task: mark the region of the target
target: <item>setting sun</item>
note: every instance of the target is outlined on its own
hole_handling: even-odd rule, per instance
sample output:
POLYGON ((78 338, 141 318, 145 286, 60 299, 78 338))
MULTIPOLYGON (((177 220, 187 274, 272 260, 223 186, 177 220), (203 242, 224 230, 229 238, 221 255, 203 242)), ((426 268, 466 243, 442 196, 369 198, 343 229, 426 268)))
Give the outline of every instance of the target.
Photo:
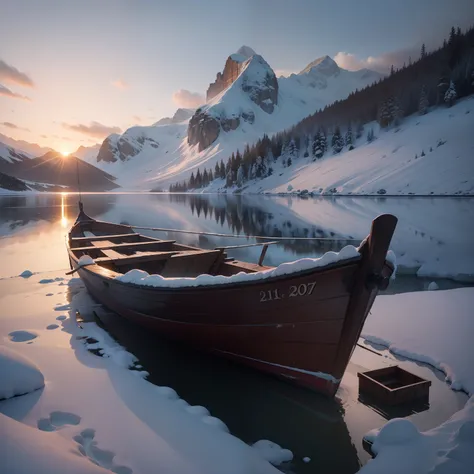
POLYGON ((67 158, 70 154, 70 152, 61 152, 61 153, 63 157, 63 158, 67 158))

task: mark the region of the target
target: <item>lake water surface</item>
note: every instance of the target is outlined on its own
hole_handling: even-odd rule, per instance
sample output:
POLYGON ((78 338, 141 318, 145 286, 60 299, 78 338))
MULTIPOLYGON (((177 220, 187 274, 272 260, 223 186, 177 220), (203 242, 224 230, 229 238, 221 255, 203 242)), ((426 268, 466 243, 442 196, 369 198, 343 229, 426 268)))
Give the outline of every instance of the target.
MULTIPOLYGON (((86 213, 97 219, 143 226, 190 230, 204 232, 290 238, 268 249, 264 264, 273 265, 304 257, 317 257, 330 250, 338 251, 347 244, 357 245, 369 233, 371 220, 385 211, 394 214, 400 219, 392 243, 399 262, 399 275, 388 292, 399 292, 423 289, 434 279, 443 289, 463 285, 444 278, 415 278, 414 274, 419 266, 428 262, 448 266, 457 261, 474 266, 474 248, 471 244, 474 233, 474 198, 385 198, 347 197, 306 199, 291 197, 216 195, 118 194, 89 194, 83 196, 86 213), (320 238, 323 240, 298 240, 306 237, 320 238)), ((25 196, 0 196, 0 278, 17 275, 27 268, 33 272, 64 269, 68 267, 64 238, 77 215, 77 195, 39 194, 25 196)), ((140 231, 145 234, 207 248, 257 242, 252 238, 244 239, 162 232, 140 231)), ((228 251, 228 255, 244 260, 257 262, 260 252, 259 246, 228 251)))

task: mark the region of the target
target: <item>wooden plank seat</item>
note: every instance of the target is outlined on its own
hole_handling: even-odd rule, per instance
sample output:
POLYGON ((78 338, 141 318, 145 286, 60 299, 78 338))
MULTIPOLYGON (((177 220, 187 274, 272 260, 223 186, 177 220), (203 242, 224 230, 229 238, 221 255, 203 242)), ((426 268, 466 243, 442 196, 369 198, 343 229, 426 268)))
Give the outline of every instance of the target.
POLYGON ((81 247, 77 247, 70 249, 73 251, 83 251, 85 252, 99 248, 102 251, 111 249, 138 250, 146 249, 146 247, 156 247, 156 250, 159 250, 159 247, 163 247, 171 245, 175 243, 175 240, 156 240, 141 242, 114 243, 109 240, 98 241, 92 242, 92 246, 81 247))
POLYGON ((104 257, 99 257, 93 260, 97 263, 112 263, 118 266, 128 265, 145 262, 152 261, 165 260, 169 258, 174 255, 181 253, 177 251, 165 251, 161 252, 157 251, 153 252, 140 252, 139 254, 131 255, 124 255, 114 251, 115 250, 102 250, 108 256, 104 257))
POLYGON ((73 237, 70 239, 72 243, 91 242, 104 240, 125 239, 130 239, 134 238, 138 240, 143 236, 137 233, 129 233, 127 234, 101 235, 97 235, 84 237, 73 237))
POLYGON ((220 250, 198 250, 194 251, 184 251, 169 258, 166 262, 160 274, 165 277, 194 277, 202 274, 211 272, 216 266, 217 260, 223 257, 223 252, 220 250))
POLYGON ((222 252, 218 250, 174 251, 152 252, 143 252, 133 255, 125 255, 119 254, 113 250, 107 250, 99 249, 104 252, 107 256, 94 259, 97 264, 106 263, 111 263, 118 267, 123 266, 129 266, 146 262, 165 260, 164 266, 159 273, 165 277, 196 276, 203 273, 209 272, 220 256, 222 256, 222 252))

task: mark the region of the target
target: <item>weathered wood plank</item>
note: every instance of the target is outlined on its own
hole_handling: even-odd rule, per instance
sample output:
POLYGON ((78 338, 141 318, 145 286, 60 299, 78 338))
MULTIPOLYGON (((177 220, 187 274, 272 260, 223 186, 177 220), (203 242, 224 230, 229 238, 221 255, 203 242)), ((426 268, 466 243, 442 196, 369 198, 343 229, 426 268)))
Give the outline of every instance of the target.
POLYGON ((87 237, 72 237, 70 238, 71 242, 85 242, 90 241, 90 242, 110 239, 127 238, 136 237, 138 240, 141 236, 141 234, 135 233, 131 233, 127 234, 121 234, 107 235, 103 235, 99 236, 99 235, 87 237))
POLYGON ((121 249, 132 250, 136 249, 139 250, 144 247, 150 246, 158 248, 161 246, 165 246, 170 245, 176 242, 175 240, 150 241, 142 242, 135 242, 114 244, 113 242, 105 240, 101 241, 94 242, 92 246, 82 247, 77 247, 70 249, 73 251, 86 251, 93 250, 100 247, 95 244, 99 243, 101 244, 100 246, 101 250, 108 249, 121 249), (103 241, 105 244, 101 245, 103 241))

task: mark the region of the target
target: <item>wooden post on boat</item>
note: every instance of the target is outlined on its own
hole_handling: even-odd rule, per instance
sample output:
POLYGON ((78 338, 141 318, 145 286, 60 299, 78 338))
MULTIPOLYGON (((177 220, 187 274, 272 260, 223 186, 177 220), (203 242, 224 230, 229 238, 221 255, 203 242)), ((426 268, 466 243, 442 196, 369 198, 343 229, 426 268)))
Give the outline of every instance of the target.
POLYGON ((394 215, 385 214, 377 217, 372 223, 370 234, 361 248, 362 258, 359 269, 356 273, 344 324, 342 331, 334 367, 334 376, 339 379, 342 377, 359 337, 366 318, 371 308, 379 289, 386 289, 393 269, 385 265, 387 252, 398 220, 394 215))

